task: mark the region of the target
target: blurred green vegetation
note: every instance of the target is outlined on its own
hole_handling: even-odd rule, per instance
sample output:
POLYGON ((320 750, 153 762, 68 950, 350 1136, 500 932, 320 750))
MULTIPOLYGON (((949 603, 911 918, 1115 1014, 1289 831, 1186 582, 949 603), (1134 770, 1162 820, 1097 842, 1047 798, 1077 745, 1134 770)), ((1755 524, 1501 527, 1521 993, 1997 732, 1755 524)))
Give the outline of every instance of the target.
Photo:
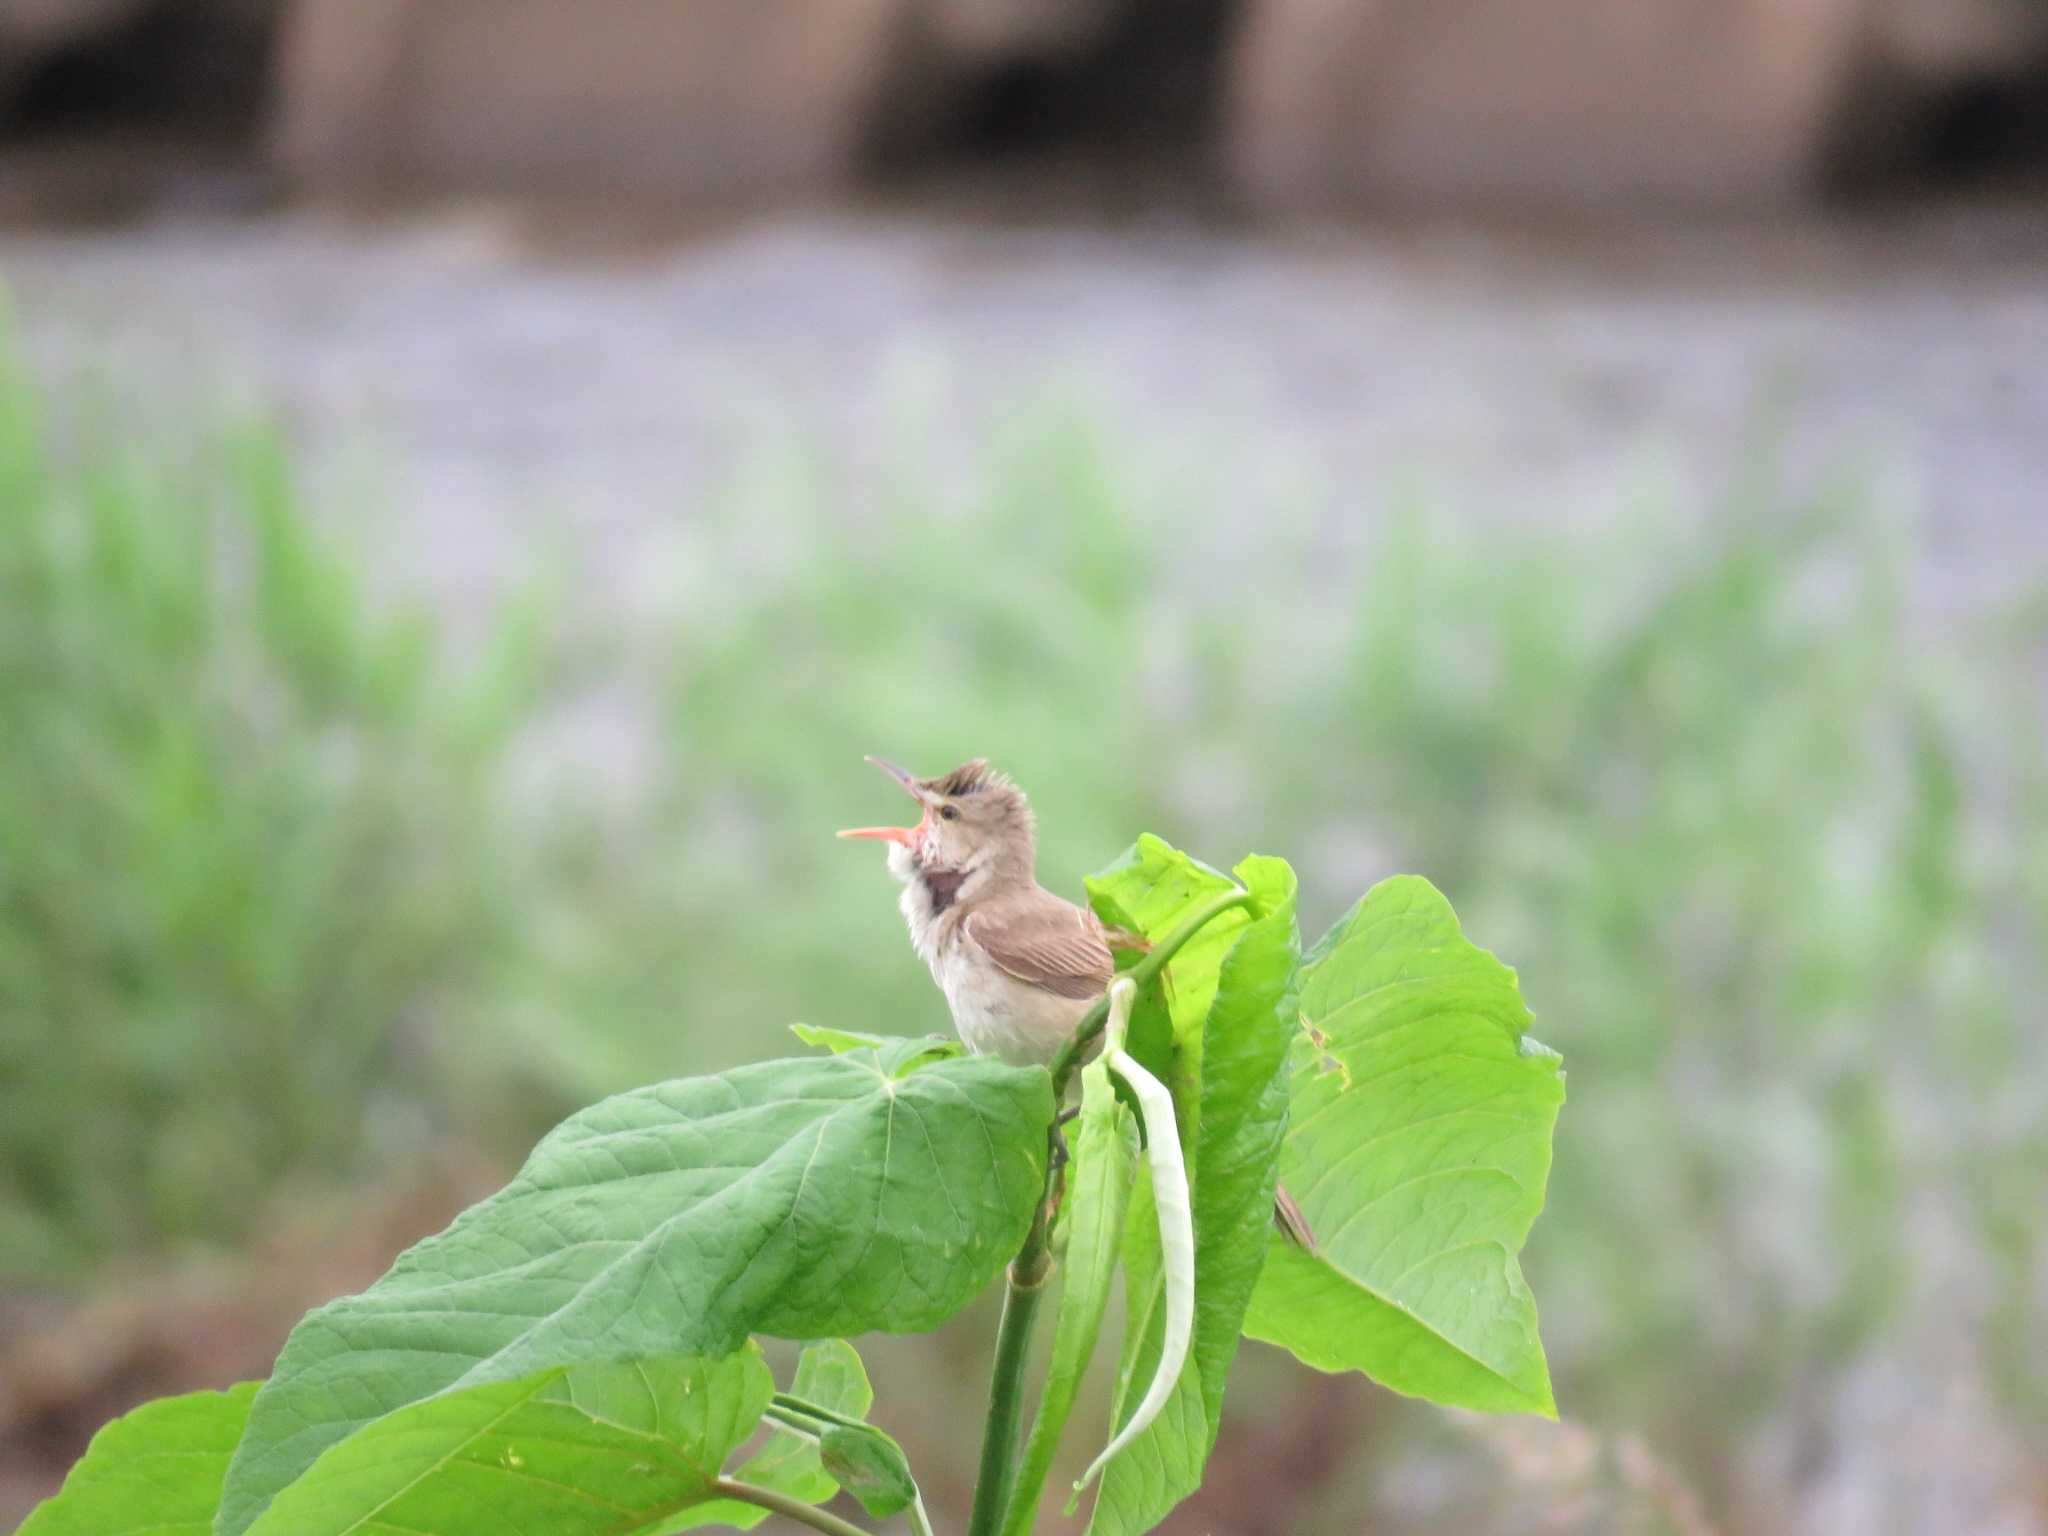
POLYGON ((517 1138, 602 1091, 791 1050, 788 1021, 914 1033, 946 1027, 942 1002, 908 948, 880 858, 830 834, 904 809, 864 752, 932 771, 987 754, 1030 789, 1043 821, 1042 879, 1068 892, 1147 827, 1224 864, 1255 848, 1296 860, 1310 937, 1378 877, 1413 869, 1447 889, 1473 935, 1511 960, 1571 1078, 1549 1208, 1526 1257, 1569 1412, 1643 1429, 1715 1492, 1746 1423, 1797 1428, 1852 1366, 1931 1308, 1973 1341, 2012 1413, 2048 1427, 2042 1190, 2048 1179, 2048 777, 2039 707, 2044 607, 1936 619, 1908 608, 1913 539, 1851 485, 1794 495, 1765 463, 1695 524, 1656 514, 1594 532, 1460 532, 1418 498, 1359 533, 1283 507, 1244 517, 1199 481, 1149 475, 1083 421, 1032 417, 948 473, 908 446, 852 497, 829 461, 783 444, 680 524, 664 628, 618 641, 617 659, 660 703, 650 789, 594 799, 577 785, 514 816, 497 812, 518 726, 560 700, 530 614, 511 613, 481 667, 452 670, 418 622, 385 614, 292 502, 275 437, 242 438, 188 466, 48 448, 18 378, 0 406, 0 732, 0 1212, 11 1266, 27 1270, 196 1234, 223 1235, 307 1170, 346 1175, 438 1133, 517 1138))
POLYGON ((372 602, 350 562, 325 548, 295 499, 280 437, 257 425, 190 446, 121 443, 89 420, 48 421, 22 368, 0 352, 0 1274, 47 1277, 192 1239, 243 1236, 297 1180, 372 1176, 443 1135, 439 1106, 450 1095, 429 1032, 467 1010, 504 924, 489 811, 507 736, 524 713, 528 626, 506 625, 494 654, 461 679, 437 665, 425 621, 372 602))

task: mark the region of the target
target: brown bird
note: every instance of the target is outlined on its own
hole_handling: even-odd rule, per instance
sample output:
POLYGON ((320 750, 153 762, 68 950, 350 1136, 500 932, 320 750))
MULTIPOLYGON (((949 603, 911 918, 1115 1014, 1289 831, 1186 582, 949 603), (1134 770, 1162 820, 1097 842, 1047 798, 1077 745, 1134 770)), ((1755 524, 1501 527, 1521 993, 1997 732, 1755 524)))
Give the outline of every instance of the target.
POLYGON ((947 997, 959 1035, 971 1050, 1020 1065, 1050 1063, 1115 976, 1111 945, 1142 949, 1142 940, 1108 930, 1092 913, 1042 888, 1035 878, 1035 822, 1024 793, 980 758, 937 778, 919 779, 893 763, 869 757, 921 805, 924 814, 915 828, 875 827, 844 830, 839 836, 888 841, 890 870, 905 886, 900 902, 914 945, 947 997))
MULTIPOLYGON (((900 901, 914 945, 948 999, 958 1033, 970 1050, 1018 1065, 1049 1064, 1116 975, 1111 949, 1145 950, 1143 937, 1105 926, 1094 914, 1038 886, 1035 875, 1035 821, 1023 792, 979 758, 937 778, 919 779, 893 763, 871 757, 866 759, 896 780, 923 808, 917 826, 846 829, 839 836, 887 841, 890 871, 906 886, 900 901)), ((1276 1190, 1275 1222, 1296 1244, 1313 1253, 1317 1242, 1297 1204, 1283 1188, 1276 1190)))

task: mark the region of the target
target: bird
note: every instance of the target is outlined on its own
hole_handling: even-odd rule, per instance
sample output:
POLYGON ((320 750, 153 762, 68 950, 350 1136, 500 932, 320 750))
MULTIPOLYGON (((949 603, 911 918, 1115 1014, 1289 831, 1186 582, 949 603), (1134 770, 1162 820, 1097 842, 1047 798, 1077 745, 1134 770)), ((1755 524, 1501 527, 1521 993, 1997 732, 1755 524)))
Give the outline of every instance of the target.
MULTIPOLYGON (((1115 951, 1148 951, 1145 937, 1104 924, 1095 914, 1038 885, 1035 868, 1036 823, 1026 795, 984 758, 973 758, 945 775, 920 779, 892 761, 867 757, 921 805, 922 817, 914 827, 866 827, 841 830, 839 837, 887 842, 889 871, 905 886, 899 901, 914 945, 947 999, 959 1036, 972 1054, 996 1056, 1012 1066, 1051 1065, 1116 976, 1115 951)), ((1317 1252, 1317 1240, 1298 1205, 1282 1186, 1275 1193, 1274 1223, 1286 1237, 1308 1252, 1317 1252)))
POLYGON ((1114 949, 1143 950, 1144 940, 1107 926, 1092 912, 1038 885, 1035 868, 1036 825, 1028 799, 1012 780, 977 757, 936 778, 919 778, 895 763, 873 757, 866 759, 897 782, 923 810, 914 827, 866 827, 843 830, 840 837, 888 842, 888 869, 904 886, 900 902, 913 945, 947 999, 959 1035, 970 1051, 1020 1066, 1050 1065, 1115 977, 1114 949))

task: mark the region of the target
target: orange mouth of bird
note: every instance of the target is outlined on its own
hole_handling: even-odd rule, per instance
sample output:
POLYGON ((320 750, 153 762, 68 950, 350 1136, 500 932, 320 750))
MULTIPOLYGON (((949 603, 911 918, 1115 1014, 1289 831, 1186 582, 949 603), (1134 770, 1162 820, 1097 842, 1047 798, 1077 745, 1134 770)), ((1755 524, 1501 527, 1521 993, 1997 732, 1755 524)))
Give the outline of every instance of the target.
POLYGON ((837 836, 843 839, 871 839, 897 843, 909 848, 915 848, 930 827, 929 813, 915 827, 880 826, 839 830, 837 836))
POLYGON ((930 795, 909 771, 896 764, 874 757, 865 759, 891 777, 914 799, 923 807, 923 816, 915 827, 891 827, 885 826, 844 829, 836 834, 843 839, 869 839, 896 843, 914 851, 930 829, 932 816, 930 795))

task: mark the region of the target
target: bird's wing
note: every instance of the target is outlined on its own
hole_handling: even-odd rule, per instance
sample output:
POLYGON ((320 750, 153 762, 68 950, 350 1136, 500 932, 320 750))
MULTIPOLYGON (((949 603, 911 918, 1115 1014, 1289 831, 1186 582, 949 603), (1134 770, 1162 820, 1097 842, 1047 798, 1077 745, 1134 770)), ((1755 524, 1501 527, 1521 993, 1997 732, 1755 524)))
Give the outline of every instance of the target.
POLYGON ((1111 952, 1090 914, 1042 890, 1033 896, 969 913, 963 930, 1003 971, 1022 981, 1075 1001, 1093 999, 1105 991, 1115 975, 1111 952))

